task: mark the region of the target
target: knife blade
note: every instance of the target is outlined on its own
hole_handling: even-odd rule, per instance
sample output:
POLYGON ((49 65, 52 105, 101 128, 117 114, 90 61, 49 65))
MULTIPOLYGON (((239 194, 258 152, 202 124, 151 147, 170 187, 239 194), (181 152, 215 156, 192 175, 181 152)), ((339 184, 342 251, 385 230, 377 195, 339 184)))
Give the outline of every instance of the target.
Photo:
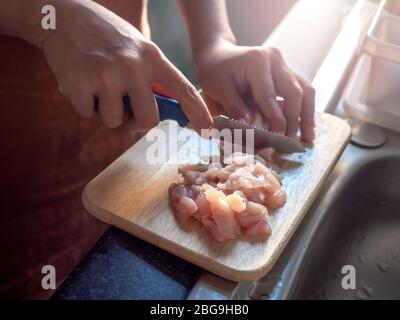
MULTIPOLYGON (((245 136, 247 128, 254 131, 254 145, 256 148, 271 147, 282 153, 288 153, 305 152, 305 147, 298 141, 283 135, 279 134, 248 124, 243 123, 222 115, 213 116, 214 123, 214 127, 219 130, 228 129, 232 131, 236 129, 241 130, 245 142, 245 136)), ((158 106, 160 118, 161 121, 166 120, 175 120, 182 127, 187 127, 190 121, 189 120, 181 108, 178 102, 174 99, 160 95, 155 93, 154 95, 158 106)), ((128 96, 124 96, 124 111, 133 114, 128 96)))
POLYGON ((243 141, 245 141, 246 134, 246 130, 251 129, 254 133, 254 147, 259 148, 269 147, 273 147, 277 151, 283 153, 290 153, 305 152, 305 147, 300 142, 296 140, 283 135, 279 134, 257 127, 253 125, 240 122, 230 118, 223 115, 213 116, 214 122, 214 127, 220 130, 224 129, 237 130, 237 129, 242 130, 243 141))

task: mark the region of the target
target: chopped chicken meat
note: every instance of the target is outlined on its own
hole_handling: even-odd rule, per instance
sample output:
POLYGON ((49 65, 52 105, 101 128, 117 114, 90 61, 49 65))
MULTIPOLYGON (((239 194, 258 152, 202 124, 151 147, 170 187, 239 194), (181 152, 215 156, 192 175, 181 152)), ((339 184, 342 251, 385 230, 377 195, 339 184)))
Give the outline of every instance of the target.
MULTIPOLYGON (((224 159, 224 163, 198 164, 190 164, 179 167, 179 172, 182 177, 182 182, 172 184, 169 191, 171 204, 178 218, 183 219, 193 218, 201 222, 215 240, 220 241, 235 239, 242 234, 250 237, 259 236, 267 237, 272 233, 269 223, 270 213, 283 206, 286 201, 286 197, 277 174, 274 170, 267 167, 267 163, 261 156, 238 153, 233 153, 232 155, 224 159)), ((264 155, 270 163, 271 151, 264 151, 264 155)))

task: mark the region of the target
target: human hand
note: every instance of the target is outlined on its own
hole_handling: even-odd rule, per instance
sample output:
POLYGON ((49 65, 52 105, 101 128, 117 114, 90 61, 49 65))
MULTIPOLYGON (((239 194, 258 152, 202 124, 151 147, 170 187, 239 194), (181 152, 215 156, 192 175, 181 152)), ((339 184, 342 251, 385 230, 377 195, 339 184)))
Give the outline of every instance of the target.
POLYGON ((81 117, 88 118, 95 114, 95 98, 98 98, 98 111, 105 125, 109 127, 116 127, 123 123, 123 95, 129 95, 133 111, 133 119, 129 120, 133 129, 139 131, 147 130, 157 125, 159 121, 159 115, 156 103, 151 88, 152 84, 160 84, 180 103, 195 129, 208 128, 212 123, 212 119, 203 100, 194 87, 174 65, 170 62, 156 45, 144 37, 140 32, 127 22, 110 11, 94 2, 81 0, 67 1, 60 0, 56 3, 57 9, 57 29, 43 42, 42 46, 46 59, 56 78, 61 92, 69 97, 75 110, 81 117))
POLYGON ((289 69, 278 50, 264 47, 244 47, 235 45, 226 41, 221 41, 194 54, 200 82, 206 95, 220 104, 228 115, 236 119, 242 119, 251 124, 259 111, 267 121, 271 130, 292 137, 296 137, 300 126, 302 139, 307 142, 312 142, 314 138, 314 104, 315 94, 314 90, 306 81, 289 69), (277 96, 285 98, 283 104, 278 103, 277 96))

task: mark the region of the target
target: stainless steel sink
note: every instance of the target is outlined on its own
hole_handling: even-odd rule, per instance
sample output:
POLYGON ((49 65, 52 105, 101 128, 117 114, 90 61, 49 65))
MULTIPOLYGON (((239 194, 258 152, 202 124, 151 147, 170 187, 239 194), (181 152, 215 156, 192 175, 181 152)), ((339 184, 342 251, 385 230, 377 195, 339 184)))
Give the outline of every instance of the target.
POLYGON ((392 298, 400 298, 400 156, 384 156, 370 161, 355 169, 338 189, 325 212, 318 231, 314 235, 302 262, 302 271, 298 276, 297 284, 292 291, 292 298, 318 299, 331 298, 335 299, 392 298), (344 290, 342 286, 342 268, 347 264, 355 267, 356 290, 344 290))
POLYGON ((400 134, 388 132, 388 142, 383 147, 376 149, 364 149, 351 145, 347 148, 321 193, 277 263, 267 276, 254 283, 240 283, 234 293, 233 298, 268 299, 400 299, 400 134), (356 289, 346 289, 342 288, 342 281, 347 273, 342 273, 342 268, 347 265, 354 266, 356 289))

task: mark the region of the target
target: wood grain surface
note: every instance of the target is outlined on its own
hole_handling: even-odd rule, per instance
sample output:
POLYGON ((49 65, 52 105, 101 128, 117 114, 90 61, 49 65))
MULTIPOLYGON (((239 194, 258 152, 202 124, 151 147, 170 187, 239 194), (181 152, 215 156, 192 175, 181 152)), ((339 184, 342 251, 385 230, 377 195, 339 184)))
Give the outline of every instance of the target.
MULTIPOLYGON (((146 141, 145 136, 88 184, 83 193, 83 202, 87 210, 96 217, 128 232, 218 275, 234 281, 252 281, 264 276, 272 267, 302 220, 318 193, 322 184, 334 166, 347 143, 350 136, 350 128, 343 120, 328 114, 316 114, 316 139, 314 145, 302 154, 283 155, 278 162, 282 169, 283 185, 288 197, 287 203, 275 212, 271 220, 272 234, 267 240, 251 240, 245 237, 221 243, 214 241, 200 223, 192 219, 184 223, 178 222, 169 206, 168 187, 172 182, 177 180, 177 164, 171 158, 165 163, 151 164, 146 161, 146 153, 153 142, 146 141)), ((179 155, 184 160, 197 156, 195 152, 191 152, 191 142, 180 144, 179 155)), ((194 140, 198 139, 197 133, 185 128, 180 128, 194 140)), ((159 125, 156 129, 167 130, 167 121, 159 125)))

